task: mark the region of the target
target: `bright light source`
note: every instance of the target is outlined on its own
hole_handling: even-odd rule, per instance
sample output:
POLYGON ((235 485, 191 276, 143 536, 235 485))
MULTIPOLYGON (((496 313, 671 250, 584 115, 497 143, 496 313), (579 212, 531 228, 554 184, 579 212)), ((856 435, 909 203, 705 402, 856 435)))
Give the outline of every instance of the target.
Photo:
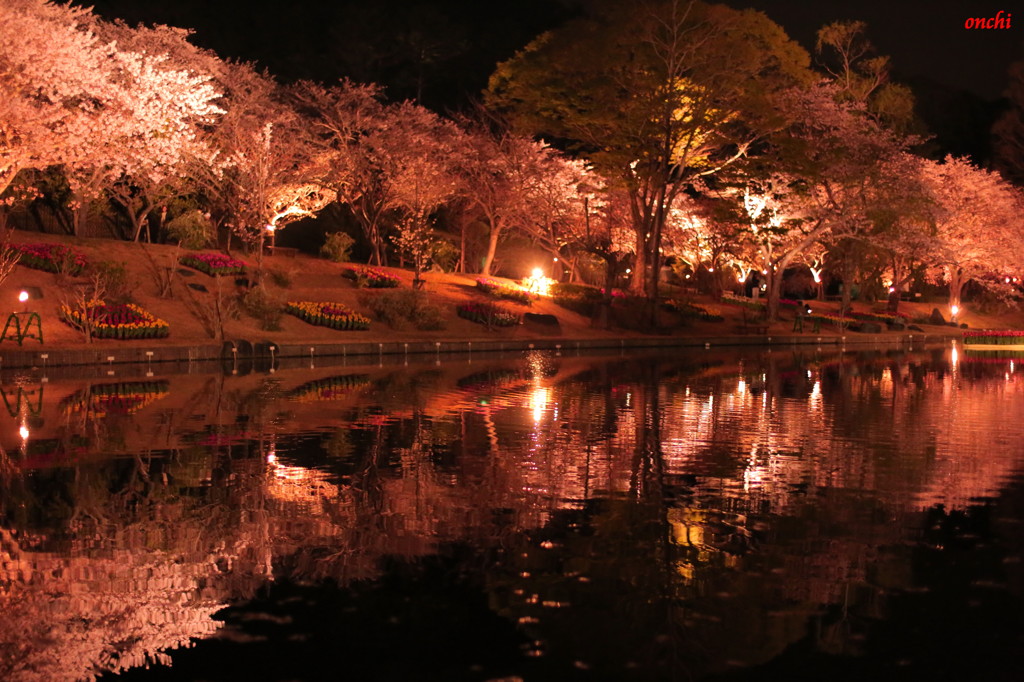
POLYGON ((895 292, 895 287, 890 286, 888 290, 890 294, 895 292))
POLYGON ((630 274, 631 272, 631 268, 627 268, 625 271, 626 274, 630 274))
POLYGON ((30 433, 29 429, 25 426, 21 426, 19 429, 19 434, 23 440, 28 440, 30 433))
POLYGON ((540 296, 550 296, 551 287, 555 284, 555 280, 545 277, 542 268, 537 267, 532 270, 531 276, 523 279, 521 285, 530 293, 540 296))
POLYGON ((29 298, 29 294, 27 291, 23 290, 19 293, 18 298, 18 300, 23 303, 27 301, 29 298))
POLYGON ((953 316, 957 315, 960 309, 958 305, 952 305, 950 309, 953 316))

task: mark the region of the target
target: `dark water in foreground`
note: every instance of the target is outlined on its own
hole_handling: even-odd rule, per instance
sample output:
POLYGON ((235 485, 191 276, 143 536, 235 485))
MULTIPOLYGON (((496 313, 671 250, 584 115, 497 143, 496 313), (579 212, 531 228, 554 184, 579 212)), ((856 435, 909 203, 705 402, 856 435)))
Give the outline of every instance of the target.
POLYGON ((1024 376, 1014 359, 978 359, 941 351, 828 355, 811 351, 759 353, 688 351, 672 357, 562 358, 543 353, 395 367, 322 367, 246 376, 187 375, 164 378, 5 382, 0 436, 0 679, 44 681, 104 678, 132 680, 639 680, 886 679, 1017 680, 1024 662, 1024 376))

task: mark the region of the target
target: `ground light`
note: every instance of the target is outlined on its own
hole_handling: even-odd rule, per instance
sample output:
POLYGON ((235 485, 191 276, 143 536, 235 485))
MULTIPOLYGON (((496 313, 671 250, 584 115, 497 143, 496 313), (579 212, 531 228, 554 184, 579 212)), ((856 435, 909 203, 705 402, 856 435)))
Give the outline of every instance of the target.
POLYGON ((555 282, 550 278, 544 276, 543 269, 539 267, 535 267, 531 272, 531 276, 524 279, 522 285, 531 293, 540 296, 550 296, 551 288, 555 282))

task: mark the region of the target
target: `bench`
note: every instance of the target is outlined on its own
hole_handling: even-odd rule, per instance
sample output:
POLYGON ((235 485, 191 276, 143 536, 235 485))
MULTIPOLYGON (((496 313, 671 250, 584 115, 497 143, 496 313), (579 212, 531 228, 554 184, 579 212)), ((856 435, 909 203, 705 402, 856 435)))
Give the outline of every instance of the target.
POLYGON ((739 331, 744 334, 751 333, 761 335, 766 335, 769 328, 769 323, 765 317, 759 313, 756 314, 743 307, 742 312, 742 322, 739 331))
POLYGON ((278 255, 293 258, 298 254, 299 250, 298 248, 289 247, 269 246, 267 248, 271 256, 278 255))

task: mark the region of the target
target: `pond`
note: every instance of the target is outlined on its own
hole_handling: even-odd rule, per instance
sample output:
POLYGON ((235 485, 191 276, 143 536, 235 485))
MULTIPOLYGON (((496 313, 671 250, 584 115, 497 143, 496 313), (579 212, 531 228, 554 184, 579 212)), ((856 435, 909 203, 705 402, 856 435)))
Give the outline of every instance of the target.
POLYGON ((968 355, 954 348, 828 352, 810 348, 761 350, 682 349, 672 354, 595 357, 545 352, 394 359, 359 366, 343 359, 242 375, 209 371, 171 376, 121 368, 4 377, 0 432, 0 680, 510 680, 1017 679, 1024 654, 1024 359, 968 355))

